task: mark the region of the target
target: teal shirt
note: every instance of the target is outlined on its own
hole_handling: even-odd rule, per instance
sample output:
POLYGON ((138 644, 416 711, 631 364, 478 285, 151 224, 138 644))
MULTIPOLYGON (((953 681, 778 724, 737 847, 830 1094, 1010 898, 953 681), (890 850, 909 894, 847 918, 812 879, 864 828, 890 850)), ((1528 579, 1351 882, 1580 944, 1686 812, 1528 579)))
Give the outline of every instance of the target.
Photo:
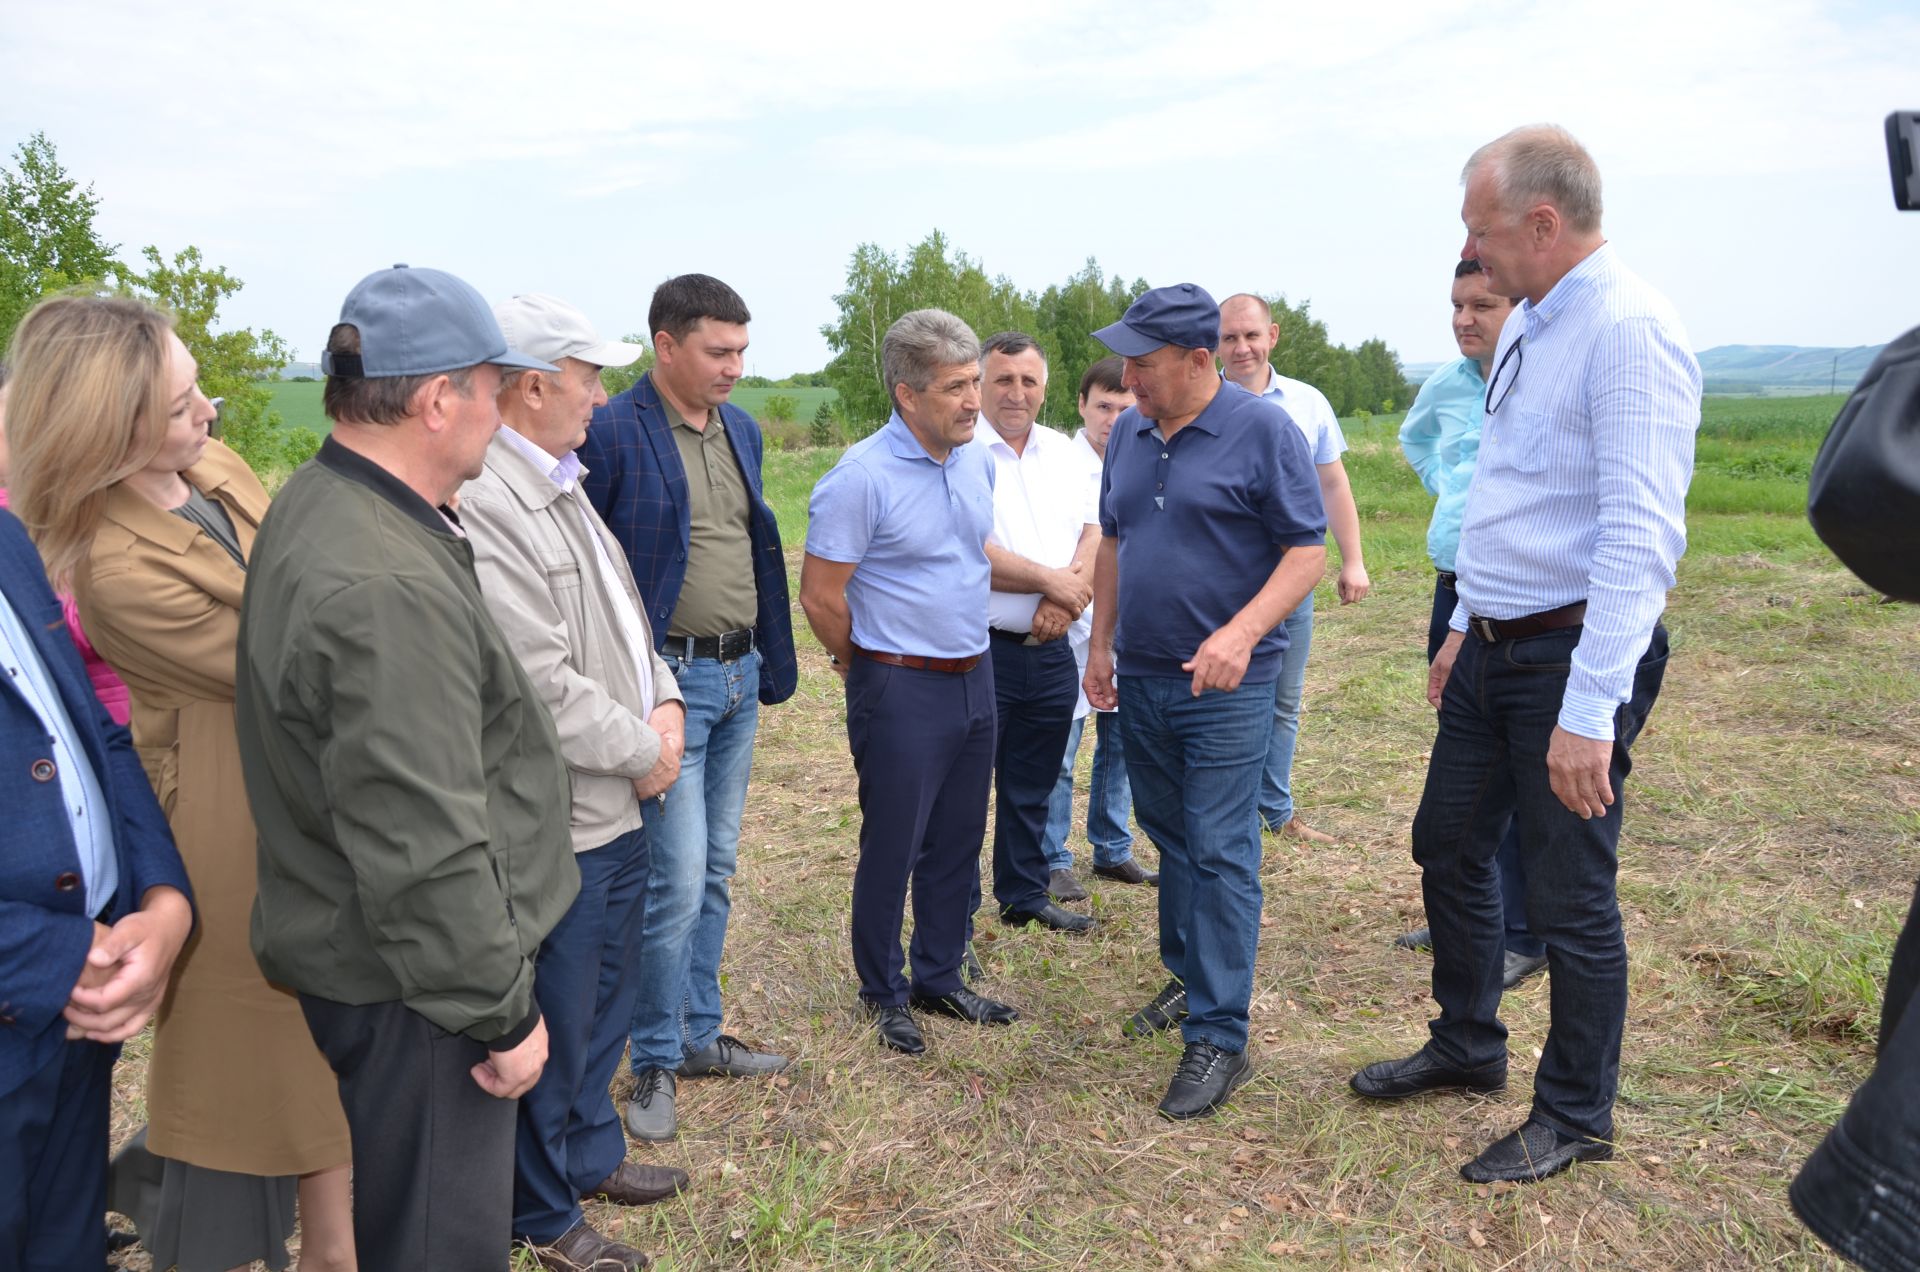
POLYGON ((1463 356, 1438 368, 1423 384, 1400 429, 1399 438, 1403 453, 1430 494, 1437 496, 1428 531, 1428 552, 1437 570, 1453 572, 1466 502, 1477 458, 1484 411, 1485 384, 1477 360, 1463 356))

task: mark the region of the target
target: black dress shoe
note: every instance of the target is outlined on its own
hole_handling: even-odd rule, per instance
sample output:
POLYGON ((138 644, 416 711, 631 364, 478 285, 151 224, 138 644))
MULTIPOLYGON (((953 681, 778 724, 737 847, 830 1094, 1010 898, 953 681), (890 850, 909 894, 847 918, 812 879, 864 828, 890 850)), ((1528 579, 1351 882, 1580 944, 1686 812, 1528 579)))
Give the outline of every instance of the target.
POLYGON ((1401 1099, 1433 1091, 1456 1089, 1490 1094, 1505 1089, 1507 1074, 1506 1062, 1501 1060, 1470 1070, 1457 1069, 1444 1064, 1425 1048, 1404 1059, 1382 1061, 1366 1066, 1351 1077, 1350 1085, 1357 1094, 1376 1099, 1401 1099))
POLYGON ((931 1013, 945 1015, 977 1024, 1008 1025, 1018 1018, 1018 1011, 1011 1006, 979 995, 965 988, 959 988, 943 995, 922 994, 916 991, 910 995, 910 1002, 914 1008, 931 1013))
POLYGON ((1613 1153, 1612 1145, 1602 1141, 1566 1136, 1541 1122, 1530 1120, 1518 1130, 1498 1140, 1474 1159, 1461 1167, 1461 1175, 1473 1183, 1504 1181, 1526 1183, 1541 1181, 1566 1169, 1576 1161, 1609 1160, 1613 1153))
POLYGON ((1136 860, 1130 858, 1117 865, 1109 866, 1095 865, 1092 872, 1097 877, 1134 885, 1158 886, 1160 877, 1158 872, 1148 872, 1141 867, 1136 860))
POLYGON ((1251 1063, 1244 1052, 1227 1052, 1206 1042, 1190 1042, 1186 1046, 1166 1094, 1158 1106, 1160 1114, 1171 1119, 1183 1120, 1209 1113, 1224 1103, 1234 1090, 1252 1075, 1251 1063))
POLYGON ((1164 987, 1123 1025, 1123 1033, 1130 1037, 1144 1037, 1167 1030, 1186 1018, 1188 1014, 1187 993, 1183 983, 1176 979, 1171 979, 1164 987))
POLYGON ((1519 955, 1507 949, 1504 953, 1502 990, 1511 990, 1528 978, 1546 971, 1548 966, 1548 958, 1544 953, 1536 956, 1519 955))
POLYGON ((1050 901, 1045 901, 1038 910, 1003 909, 1000 917, 1005 924, 1020 926, 1036 923, 1057 931, 1070 932, 1083 932, 1094 926, 1095 920, 1089 915, 1078 914, 1064 909, 1050 901))
POLYGON ((1430 950, 1432 946, 1432 935, 1429 927, 1424 927, 1402 934, 1394 938, 1393 945, 1397 948, 1412 950, 1430 950))
POLYGON ((925 1039, 906 1005, 879 1006, 868 1004, 866 1010, 873 1020, 882 1043, 891 1049, 910 1055, 921 1055, 926 1049, 925 1039))
POLYGON ((964 951, 960 969, 964 980, 970 983, 976 983, 985 980, 985 971, 978 959, 972 944, 968 942, 964 951))
POLYGON ((1090 897, 1084 885, 1080 883, 1068 869, 1055 869, 1050 871, 1048 891, 1054 900, 1061 902, 1069 902, 1086 900, 1090 897))

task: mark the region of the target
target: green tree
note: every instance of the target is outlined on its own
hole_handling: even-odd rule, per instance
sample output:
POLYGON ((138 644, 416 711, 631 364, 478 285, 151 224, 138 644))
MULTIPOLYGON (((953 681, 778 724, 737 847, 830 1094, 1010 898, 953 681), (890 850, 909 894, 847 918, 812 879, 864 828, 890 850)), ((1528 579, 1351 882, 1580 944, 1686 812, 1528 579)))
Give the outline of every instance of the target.
POLYGON ((43 295, 107 278, 118 246, 103 242, 92 226, 99 203, 90 184, 83 189, 59 164, 54 145, 39 131, 17 147, 13 167, 0 169, 0 351, 7 346, 20 319, 43 295))
POLYGON ((772 422, 791 423, 797 415, 798 407, 796 399, 789 395, 781 394, 772 394, 765 399, 761 408, 760 415, 764 420, 772 422))
POLYGON ((625 343, 643 346, 645 351, 635 362, 626 367, 608 367, 601 370, 601 381, 609 395, 616 395, 626 390, 655 365, 655 355, 649 340, 643 334, 629 333, 620 338, 625 343))
POLYGON ((206 266, 198 247, 185 247, 168 262, 154 245, 142 248, 143 272, 115 262, 112 270, 118 290, 163 308, 174 316, 176 332, 198 363, 201 388, 210 397, 223 397, 222 439, 262 474, 297 466, 317 450, 321 438, 310 429, 287 429, 280 414, 272 409, 271 383, 290 358, 286 343, 269 329, 215 330, 220 304, 244 285, 223 268, 206 266))
POLYGON ((835 443, 838 429, 838 422, 832 399, 823 399, 819 404, 809 426, 809 443, 816 448, 830 447, 835 443))

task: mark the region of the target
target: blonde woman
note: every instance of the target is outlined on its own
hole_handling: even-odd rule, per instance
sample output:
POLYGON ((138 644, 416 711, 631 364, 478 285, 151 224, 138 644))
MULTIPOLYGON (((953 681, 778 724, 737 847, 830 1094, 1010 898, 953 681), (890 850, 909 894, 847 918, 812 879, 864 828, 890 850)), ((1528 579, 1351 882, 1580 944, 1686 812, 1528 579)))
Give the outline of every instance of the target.
POLYGON ((207 434, 214 411, 197 384, 197 365, 162 313, 127 298, 60 297, 36 306, 14 336, 8 418, 14 510, 28 526, 57 585, 71 587, 92 642, 133 691, 133 737, 174 832, 195 889, 200 925, 180 958, 157 1024, 149 1063, 147 1140, 115 1160, 112 1207, 134 1217, 157 1268, 220 1272, 259 1260, 283 1270, 298 1196, 304 1272, 353 1268, 348 1133, 334 1076, 314 1046, 294 995, 266 983, 253 960, 248 930, 256 886, 256 836, 243 785, 233 717, 236 634, 249 548, 269 500, 243 460, 207 434))

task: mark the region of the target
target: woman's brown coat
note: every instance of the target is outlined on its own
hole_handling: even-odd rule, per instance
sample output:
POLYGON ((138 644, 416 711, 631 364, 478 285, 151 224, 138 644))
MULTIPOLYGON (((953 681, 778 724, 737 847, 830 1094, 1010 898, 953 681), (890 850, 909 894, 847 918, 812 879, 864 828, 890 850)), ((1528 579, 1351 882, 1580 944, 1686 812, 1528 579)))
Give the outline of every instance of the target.
MULTIPOLYGON (((222 547, 196 525, 123 486, 113 487, 87 563, 75 572, 76 600, 92 643, 132 691, 134 740, 174 832, 196 894, 199 925, 179 960, 156 1026, 148 1072, 149 1149, 160 1156, 219 1170, 266 1176, 299 1175, 348 1163, 350 1142, 334 1076, 316 1049, 294 994, 265 982, 250 950, 249 927, 256 886, 256 833, 245 792, 233 714, 237 631, 245 574, 222 547)), ((229 514, 243 553, 248 554, 269 498, 244 461, 218 441, 209 441, 201 459, 182 476, 229 514)))

